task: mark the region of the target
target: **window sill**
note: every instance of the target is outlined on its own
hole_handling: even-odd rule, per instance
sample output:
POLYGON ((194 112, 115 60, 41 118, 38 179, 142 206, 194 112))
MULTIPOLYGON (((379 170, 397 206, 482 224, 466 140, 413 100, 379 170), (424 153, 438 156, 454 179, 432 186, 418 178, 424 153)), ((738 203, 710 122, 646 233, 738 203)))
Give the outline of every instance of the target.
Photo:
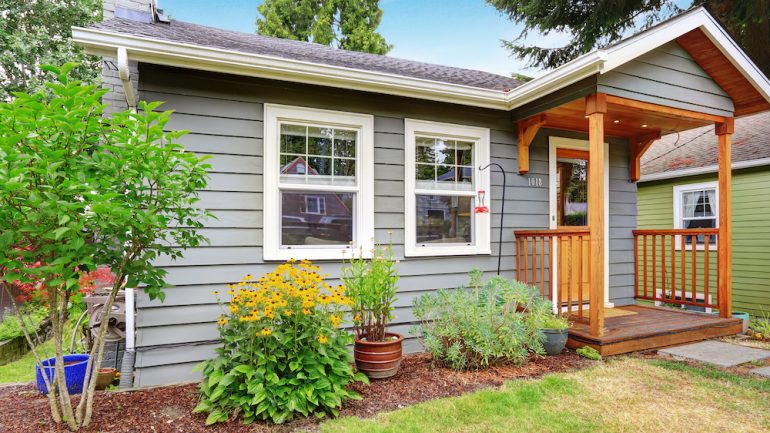
POLYGON ((350 259, 351 255, 355 254, 357 258, 360 251, 362 254, 363 258, 370 259, 372 256, 371 251, 371 247, 363 247, 362 249, 354 248, 304 248, 282 249, 271 251, 264 251, 263 258, 264 261, 286 261, 291 259, 302 260, 337 260, 350 259))
POLYGON ((424 257, 457 256, 490 255, 491 255, 491 248, 480 248, 476 246, 459 247, 457 246, 450 247, 442 246, 414 246, 412 247, 407 247, 405 254, 406 257, 424 257))

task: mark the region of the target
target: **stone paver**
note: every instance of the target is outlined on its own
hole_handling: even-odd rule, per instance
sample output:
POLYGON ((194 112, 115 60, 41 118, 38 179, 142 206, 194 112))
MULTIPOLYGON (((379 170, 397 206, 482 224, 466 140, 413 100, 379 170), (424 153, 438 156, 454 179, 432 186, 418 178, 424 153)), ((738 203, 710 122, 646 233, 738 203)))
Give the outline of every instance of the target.
POLYGON ((770 366, 765 366, 767 367, 763 367, 750 370, 750 374, 770 378, 770 366))
POLYGON ((752 361, 770 358, 770 351, 737 345, 724 342, 714 341, 705 341, 701 342, 663 349, 659 350, 658 353, 676 357, 694 360, 722 367, 730 367, 752 361))

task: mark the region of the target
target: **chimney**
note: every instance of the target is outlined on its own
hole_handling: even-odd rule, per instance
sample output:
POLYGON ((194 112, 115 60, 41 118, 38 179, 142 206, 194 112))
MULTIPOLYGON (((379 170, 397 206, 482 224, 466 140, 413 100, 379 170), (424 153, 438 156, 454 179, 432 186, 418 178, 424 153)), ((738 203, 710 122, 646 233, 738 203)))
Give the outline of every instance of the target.
POLYGON ((157 8, 155 0, 103 0, 103 19, 106 20, 116 17, 146 22, 154 22, 157 8))

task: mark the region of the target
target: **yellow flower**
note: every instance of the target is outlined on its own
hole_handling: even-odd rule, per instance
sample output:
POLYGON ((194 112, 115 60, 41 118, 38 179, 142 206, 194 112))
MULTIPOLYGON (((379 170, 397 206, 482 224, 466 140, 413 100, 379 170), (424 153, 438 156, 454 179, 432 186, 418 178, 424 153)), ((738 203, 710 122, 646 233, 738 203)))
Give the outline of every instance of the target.
POLYGON ((361 322, 363 320, 361 315, 359 314, 358 314, 352 319, 356 322, 361 322))
POLYGON ((334 327, 339 327, 340 324, 342 320, 340 316, 336 315, 332 315, 330 318, 331 322, 334 327))
POLYGON ((272 333, 270 329, 266 328, 263 328, 260 332, 260 334, 264 336, 268 336, 272 333))
POLYGON ((289 317, 292 315, 292 311, 290 310, 285 310, 284 312, 284 316, 285 315, 289 317))
POLYGON ((324 344, 326 344, 328 342, 328 338, 324 335, 320 335, 318 338, 319 343, 324 344))
POLYGON ((309 309, 305 308, 302 311, 302 312, 304 315, 308 315, 312 312, 309 309))
POLYGON ((218 322, 219 326, 223 326, 227 324, 229 320, 229 319, 223 316, 221 316, 218 320, 218 322))
POLYGON ((215 290, 216 291, 212 291, 211 293, 216 296, 217 294, 218 296, 220 292, 215 290))

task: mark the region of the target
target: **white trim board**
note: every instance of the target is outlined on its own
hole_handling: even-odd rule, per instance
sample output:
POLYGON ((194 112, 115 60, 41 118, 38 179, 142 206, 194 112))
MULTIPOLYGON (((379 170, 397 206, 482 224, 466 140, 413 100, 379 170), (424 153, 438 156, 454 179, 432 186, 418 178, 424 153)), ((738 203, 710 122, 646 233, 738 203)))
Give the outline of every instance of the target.
POLYGON ((482 171, 478 169, 490 163, 490 129, 484 128, 412 119, 405 119, 405 187, 404 191, 405 207, 404 213, 405 243, 405 257, 430 256, 473 255, 491 255, 491 217, 494 215, 490 187, 490 169, 482 171), (432 190, 417 190, 415 177, 416 169, 416 135, 422 135, 461 139, 474 142, 474 181, 473 190, 469 192, 460 192, 449 190, 436 190, 436 195, 463 195, 476 197, 478 189, 486 191, 487 204, 490 209, 489 213, 476 213, 471 210, 473 217, 475 245, 442 245, 418 246, 416 242, 416 193, 431 193, 432 190))
MULTIPOLYGON (((549 229, 557 229, 557 224, 556 217, 557 211, 556 194, 557 190, 556 179, 557 148, 561 148, 583 150, 589 150, 591 144, 586 140, 576 139, 554 136, 549 136, 549 229)), ((604 181, 605 185, 604 198, 604 217, 605 221, 604 236, 604 290, 605 306, 610 308, 614 306, 609 300, 609 221, 609 148, 609 144, 605 142, 604 147, 605 177, 604 181)), ((554 280, 552 286, 558 291, 558 283, 557 278, 558 272, 554 272, 553 275, 554 280)), ((558 257, 558 252, 556 252, 554 257, 558 257)))
POLYGON ((256 54, 170 41, 91 28, 72 27, 72 40, 86 49, 87 54, 115 57, 118 49, 125 49, 130 60, 162 65, 330 86, 504 110, 514 109, 592 75, 606 73, 692 30, 700 28, 704 33, 766 100, 770 102, 770 82, 705 9, 696 8, 607 48, 588 53, 508 92, 474 87, 374 71, 305 62, 286 58, 256 54))
POLYGON ((374 234, 374 120, 372 115, 272 104, 264 104, 263 197, 263 250, 264 260, 287 260, 291 258, 318 260, 340 260, 355 250, 356 255, 360 253, 367 258, 371 257, 374 234), (350 128, 358 130, 358 139, 356 145, 356 164, 357 186, 308 185, 304 184, 282 184, 280 189, 338 192, 355 192, 357 195, 353 221, 354 245, 337 247, 312 247, 282 248, 280 238, 281 210, 279 188, 279 154, 280 131, 278 127, 280 121, 294 121, 300 123, 313 123, 350 128))

